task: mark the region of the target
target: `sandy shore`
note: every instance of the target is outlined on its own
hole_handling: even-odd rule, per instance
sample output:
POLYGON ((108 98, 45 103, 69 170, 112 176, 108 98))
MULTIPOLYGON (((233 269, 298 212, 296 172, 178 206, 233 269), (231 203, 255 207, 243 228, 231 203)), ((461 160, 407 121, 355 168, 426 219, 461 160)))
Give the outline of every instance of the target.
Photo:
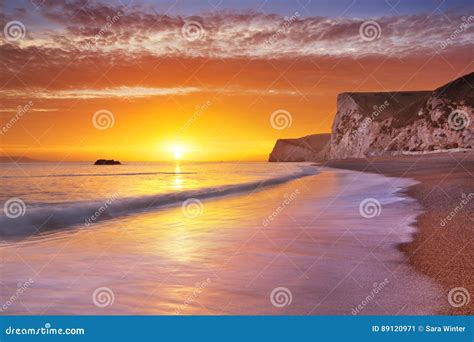
POLYGON ((441 314, 474 314, 474 226, 473 222, 474 196, 474 152, 464 153, 460 152, 414 156, 380 157, 376 158, 343 160, 326 162, 325 166, 376 173, 388 176, 412 178, 420 182, 408 189, 407 194, 420 202, 425 212, 418 217, 417 224, 418 231, 415 235, 413 242, 400 245, 400 249, 406 254, 411 265, 421 272, 433 278, 443 286, 446 292, 446 301, 451 293, 460 292, 454 288, 465 288, 469 293, 467 297, 464 289, 462 296, 451 296, 455 305, 469 299, 468 303, 459 307, 452 306, 448 311, 441 314))

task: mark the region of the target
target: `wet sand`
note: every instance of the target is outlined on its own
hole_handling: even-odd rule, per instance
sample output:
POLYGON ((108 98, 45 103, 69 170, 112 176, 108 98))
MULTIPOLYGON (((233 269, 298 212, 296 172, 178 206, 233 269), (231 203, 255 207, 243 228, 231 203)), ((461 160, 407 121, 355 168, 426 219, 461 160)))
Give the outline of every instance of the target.
POLYGON ((333 161, 325 163, 326 166, 375 173, 388 176, 412 178, 420 182, 410 187, 406 192, 409 196, 417 199, 422 206, 424 211, 417 219, 416 226, 418 230, 414 235, 413 242, 401 244, 399 248, 407 255, 410 264, 414 266, 417 270, 431 277, 441 284, 444 288, 447 302, 450 291, 456 292, 455 288, 465 288, 469 294, 464 293, 462 297, 453 298, 455 305, 468 301, 465 305, 457 307, 450 305, 440 313, 449 314, 474 314, 474 200, 471 195, 474 191, 474 152, 465 153, 459 152, 416 156, 381 157, 376 158, 333 161))

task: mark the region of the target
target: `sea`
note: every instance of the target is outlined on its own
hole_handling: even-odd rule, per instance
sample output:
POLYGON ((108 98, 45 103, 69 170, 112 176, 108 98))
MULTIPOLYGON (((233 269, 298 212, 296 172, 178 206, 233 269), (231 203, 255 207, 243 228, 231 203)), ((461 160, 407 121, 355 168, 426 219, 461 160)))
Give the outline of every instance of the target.
POLYGON ((416 231, 414 225, 423 208, 403 192, 416 181, 359 172, 327 168, 308 163, 223 162, 129 163, 97 166, 79 162, 45 163, 0 163, 0 202, 3 207, 0 216, 0 314, 77 314, 200 315, 300 315, 433 314, 447 306, 442 289, 429 278, 413 269, 399 246, 411 241, 416 231))

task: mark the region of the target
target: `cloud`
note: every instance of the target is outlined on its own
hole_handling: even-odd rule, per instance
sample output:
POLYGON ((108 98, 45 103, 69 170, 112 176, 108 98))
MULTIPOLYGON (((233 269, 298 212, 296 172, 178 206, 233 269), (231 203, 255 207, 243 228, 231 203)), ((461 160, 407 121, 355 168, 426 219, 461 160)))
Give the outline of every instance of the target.
POLYGON ((184 95, 197 92, 198 88, 189 87, 177 88, 157 88, 135 87, 119 87, 115 88, 95 89, 51 90, 43 90, 39 89, 35 90, 10 90, 0 91, 0 96, 19 98, 30 98, 53 99, 88 99, 111 98, 119 97, 120 98, 139 98, 156 96, 177 95, 184 95))
MULTIPOLYGON (((259 95, 263 96, 284 95, 302 95, 294 91, 290 91, 270 89, 266 90, 256 89, 240 89, 235 87, 221 88, 205 88, 191 87, 169 88, 139 87, 117 87, 115 88, 93 89, 52 90, 37 89, 19 90, 0 90, 0 97, 9 98, 62 99, 104 99, 119 98, 124 99, 143 98, 174 95, 174 96, 185 95, 196 93, 218 93, 228 95, 259 95)), ((57 109, 32 109, 32 111, 57 111, 57 109)), ((0 109, 0 112, 14 112, 18 109, 0 109)))
POLYGON ((314 93, 313 87, 322 83, 334 89, 342 82, 358 84, 368 77, 374 67, 383 65, 377 75, 380 80, 388 80, 405 75, 407 80, 422 68, 428 60, 442 72, 461 73, 471 61, 474 17, 453 12, 428 15, 404 15, 374 18, 376 34, 374 39, 361 33, 362 20, 355 18, 308 17, 296 12, 285 16, 252 12, 238 13, 226 11, 190 16, 167 15, 137 7, 123 7, 85 1, 67 1, 57 0, 41 2, 41 6, 34 12, 34 17, 16 18, 10 14, 0 14, 0 24, 20 18, 26 26, 26 38, 11 42, 0 37, 0 80, 6 80, 0 84, 2 97, 81 98, 127 97, 131 98, 191 94, 214 91, 229 95, 246 94, 258 95, 314 93))
MULTIPOLYGON (((349 18, 304 17, 297 12, 291 13, 286 17, 272 14, 219 12, 190 17, 172 16, 145 11, 139 8, 96 4, 80 1, 67 2, 55 1, 41 6, 41 13, 46 19, 56 23, 29 33, 28 39, 18 42, 21 48, 34 47, 40 49, 58 49, 60 53, 79 53, 83 56, 116 53, 129 55, 146 54, 157 56, 178 56, 216 58, 273 58, 312 56, 360 56, 375 54, 390 56, 400 56, 418 54, 439 49, 441 43, 465 22, 474 23, 474 18, 453 13, 433 15, 410 15, 375 18, 379 32, 378 38, 370 41, 361 36, 360 30, 364 20, 349 18)), ((469 45, 473 38, 472 30, 466 30, 450 43, 454 46, 469 45)))
MULTIPOLYGON (((33 108, 28 110, 28 111, 37 112, 54 112, 60 110, 56 108, 33 108)), ((0 109, 0 113, 15 113, 22 109, 21 108, 21 107, 19 108, 8 108, 0 109)))

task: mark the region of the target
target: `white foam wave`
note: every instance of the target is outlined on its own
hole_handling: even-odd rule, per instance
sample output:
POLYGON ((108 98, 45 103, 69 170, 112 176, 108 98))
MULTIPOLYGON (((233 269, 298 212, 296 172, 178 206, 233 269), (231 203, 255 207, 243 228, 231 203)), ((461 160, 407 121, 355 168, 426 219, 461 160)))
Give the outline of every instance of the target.
POLYGON ((170 205, 180 204, 187 199, 192 198, 203 199, 224 196, 238 193, 256 191, 273 185, 280 184, 298 178, 315 174, 316 168, 305 166, 299 171, 288 175, 280 176, 260 181, 255 181, 247 183, 205 188, 196 190, 191 190, 165 194, 107 199, 103 201, 93 201, 69 202, 38 207, 31 206, 27 207, 25 215, 14 219, 0 215, 0 236, 5 238, 19 236, 32 235, 43 232, 75 226, 87 226, 92 223, 133 213, 170 205), (89 219, 94 216, 93 222, 89 219), (100 215, 96 214, 100 211, 100 215))

